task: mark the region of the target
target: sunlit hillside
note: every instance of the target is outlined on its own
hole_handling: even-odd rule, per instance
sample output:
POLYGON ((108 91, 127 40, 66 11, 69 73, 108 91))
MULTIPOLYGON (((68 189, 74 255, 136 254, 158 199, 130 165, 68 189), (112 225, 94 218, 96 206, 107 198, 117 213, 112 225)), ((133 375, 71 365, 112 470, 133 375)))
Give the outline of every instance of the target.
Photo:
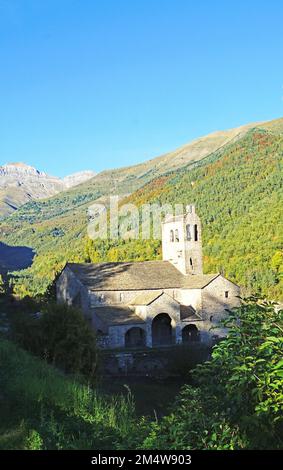
POLYGON ((25 245, 34 248, 37 253, 32 267, 22 273, 18 281, 20 292, 43 292, 47 285, 67 260, 78 261, 116 261, 155 259, 160 257, 160 241, 97 242, 93 243, 86 238, 87 209, 93 201, 105 199, 108 193, 125 195, 125 201, 140 205, 146 202, 195 203, 203 224, 204 266, 207 272, 224 271, 226 275, 242 285, 247 292, 256 291, 277 298, 283 297, 282 271, 283 261, 283 229, 282 225, 283 215, 283 118, 268 123, 243 127, 240 132, 228 131, 229 139, 225 133, 219 133, 221 140, 225 134, 224 143, 210 146, 211 135, 185 147, 196 149, 196 145, 208 150, 199 160, 194 157, 181 166, 180 150, 163 157, 135 167, 102 173, 84 184, 46 200, 27 204, 1 223, 1 240, 9 245, 25 245), (173 170, 177 161, 178 168, 173 170))

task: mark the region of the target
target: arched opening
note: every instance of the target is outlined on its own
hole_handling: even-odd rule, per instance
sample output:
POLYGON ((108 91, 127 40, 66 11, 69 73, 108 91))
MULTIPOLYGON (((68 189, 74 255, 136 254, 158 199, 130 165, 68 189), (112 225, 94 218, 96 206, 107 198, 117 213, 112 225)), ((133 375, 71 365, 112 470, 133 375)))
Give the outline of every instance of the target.
POLYGON ((172 230, 170 230, 170 242, 174 242, 174 231, 172 230))
POLYGON ((191 236, 191 231, 190 224, 189 224, 187 225, 186 226, 186 237, 188 241, 190 241, 192 237, 191 236))
POLYGON ((198 328, 195 325, 191 324, 186 326, 185 326, 182 331, 182 342, 184 343, 200 341, 200 336, 198 328))
POLYGON ((141 328, 137 327, 132 327, 126 332, 125 337, 125 347, 131 348, 136 347, 142 347, 146 345, 146 335, 145 331, 141 328))
POLYGON ((162 313, 160 314, 159 314, 153 319, 152 324, 152 342, 153 346, 172 344, 172 329, 171 320, 170 316, 166 313, 162 313))
POLYGON ((177 228, 175 231, 175 241, 178 242, 179 242, 179 232, 177 228))
POLYGON ((194 240, 197 241, 198 241, 198 227, 196 223, 194 226, 194 240))

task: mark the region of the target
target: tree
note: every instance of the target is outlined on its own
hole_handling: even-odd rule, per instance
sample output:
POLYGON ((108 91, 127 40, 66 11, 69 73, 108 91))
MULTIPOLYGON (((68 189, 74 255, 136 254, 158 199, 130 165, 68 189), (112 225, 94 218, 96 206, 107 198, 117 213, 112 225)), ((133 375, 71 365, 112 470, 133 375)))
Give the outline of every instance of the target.
POLYGON ((95 333, 82 314, 79 310, 65 305, 60 305, 50 303, 44 309, 42 314, 34 315, 21 315, 15 323, 13 330, 13 337, 21 346, 67 372, 76 373, 85 375, 89 379, 94 379, 97 364, 96 343, 95 333))
POLYGON ((179 449, 226 449, 249 448, 266 449, 271 448, 282 449, 283 412, 283 314, 274 303, 261 301, 255 298, 249 298, 241 308, 230 311, 225 326, 230 328, 227 338, 214 347, 211 361, 198 366, 192 374, 198 387, 184 386, 171 414, 163 419, 159 425, 154 424, 145 443, 146 448, 179 449))

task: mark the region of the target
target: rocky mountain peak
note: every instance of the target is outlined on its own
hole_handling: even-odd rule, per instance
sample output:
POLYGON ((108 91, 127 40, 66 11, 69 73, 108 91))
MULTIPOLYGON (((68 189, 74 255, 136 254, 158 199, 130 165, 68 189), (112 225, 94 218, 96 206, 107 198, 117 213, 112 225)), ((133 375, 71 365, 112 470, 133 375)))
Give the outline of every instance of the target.
POLYGON ((22 162, 11 162, 0 166, 0 216, 11 213, 20 206, 32 200, 47 198, 82 183, 96 175, 93 171, 84 171, 73 174, 62 179, 50 175, 22 162))

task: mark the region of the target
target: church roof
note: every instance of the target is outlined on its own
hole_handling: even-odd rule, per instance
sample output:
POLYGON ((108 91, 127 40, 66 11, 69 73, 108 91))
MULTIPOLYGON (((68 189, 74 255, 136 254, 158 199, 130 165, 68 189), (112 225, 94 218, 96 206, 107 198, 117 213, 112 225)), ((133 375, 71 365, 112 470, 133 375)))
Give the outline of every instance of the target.
POLYGON ((98 263, 91 264, 89 263, 68 263, 66 266, 72 271, 82 284, 86 286, 89 290, 98 291, 147 290, 178 288, 199 289, 203 288, 220 274, 188 275, 184 275, 168 261, 147 261, 145 262, 98 263))
POLYGON ((190 304, 189 306, 181 304, 180 307, 180 312, 181 320, 192 321, 197 321, 202 320, 202 318, 190 304))
POLYGON ((129 307, 125 305, 121 306, 121 305, 118 306, 112 305, 110 306, 96 307, 92 309, 99 318, 105 323, 109 326, 119 324, 117 325, 134 324, 142 324, 146 322, 140 317, 129 307))

